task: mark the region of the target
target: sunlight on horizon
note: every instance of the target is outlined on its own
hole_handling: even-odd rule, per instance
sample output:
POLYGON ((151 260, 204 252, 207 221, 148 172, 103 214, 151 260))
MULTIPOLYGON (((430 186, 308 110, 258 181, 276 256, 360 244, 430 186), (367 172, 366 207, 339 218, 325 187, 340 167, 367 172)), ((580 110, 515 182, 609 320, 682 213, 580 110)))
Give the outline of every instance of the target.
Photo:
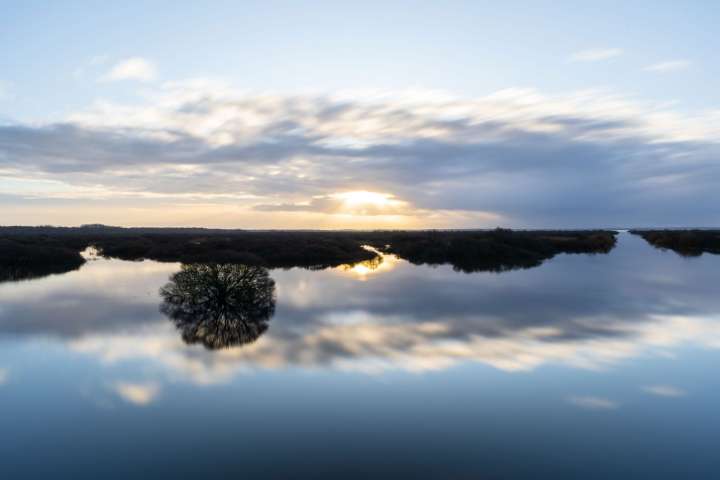
POLYGON ((380 207, 395 203, 403 203, 393 199, 395 195, 370 191, 349 191, 332 195, 332 197, 340 199, 348 206, 371 205, 380 207))

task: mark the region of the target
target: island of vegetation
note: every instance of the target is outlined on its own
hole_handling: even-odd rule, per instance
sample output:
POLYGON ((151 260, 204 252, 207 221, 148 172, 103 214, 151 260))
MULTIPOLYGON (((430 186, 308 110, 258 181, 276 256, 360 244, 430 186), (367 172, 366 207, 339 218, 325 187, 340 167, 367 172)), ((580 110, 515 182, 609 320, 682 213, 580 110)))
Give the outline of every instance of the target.
POLYGON ((0 227, 0 279, 22 279, 77 269, 85 262, 80 252, 92 246, 104 257, 128 260, 152 260, 170 262, 195 263, 213 262, 263 266, 269 268, 287 268, 298 267, 318 269, 371 260, 378 255, 365 247, 370 246, 383 253, 391 253, 414 264, 450 264, 457 270, 466 272, 485 271, 502 271, 518 268, 532 268, 560 253, 608 253, 614 246, 616 232, 607 230, 548 230, 522 231, 503 229, 488 230, 378 231, 272 231, 226 230, 191 228, 127 228, 92 225, 80 227, 0 227))
POLYGON ((698 256, 704 253, 720 254, 720 230, 714 229, 693 229, 689 230, 631 230, 631 233, 641 236, 645 240, 654 247, 665 250, 671 250, 683 256, 698 256))
POLYGON ((616 232, 595 230, 591 231, 519 231, 499 228, 491 231, 428 231, 383 233, 368 240, 369 244, 385 253, 391 253, 414 264, 425 264, 432 265, 451 264, 454 269, 465 272, 490 271, 498 272, 520 268, 533 268, 560 253, 608 253, 616 244, 616 232))

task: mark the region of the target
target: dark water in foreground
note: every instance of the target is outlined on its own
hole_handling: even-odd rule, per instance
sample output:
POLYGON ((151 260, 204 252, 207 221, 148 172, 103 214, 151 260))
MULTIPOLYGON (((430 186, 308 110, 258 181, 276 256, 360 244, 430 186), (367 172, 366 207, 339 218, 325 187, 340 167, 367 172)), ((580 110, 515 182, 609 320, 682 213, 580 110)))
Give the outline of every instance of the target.
MULTIPOLYGON (((314 271, 295 269, 252 273, 257 290, 246 298, 230 298, 204 279, 202 271, 186 271, 162 297, 159 292, 181 265, 96 259, 77 271, 35 280, 0 284, 0 478, 204 478, 214 474, 246 478, 709 478, 720 476, 720 255, 684 259, 673 253, 655 250, 636 237, 624 233, 610 255, 561 255, 537 268, 503 273, 460 274, 447 267, 417 267, 387 256, 382 264, 314 271), (187 303, 198 292, 214 291, 211 301, 187 303), (212 322, 221 313, 226 321, 212 322)), ((247 270, 220 273, 224 282, 249 281, 247 270)))

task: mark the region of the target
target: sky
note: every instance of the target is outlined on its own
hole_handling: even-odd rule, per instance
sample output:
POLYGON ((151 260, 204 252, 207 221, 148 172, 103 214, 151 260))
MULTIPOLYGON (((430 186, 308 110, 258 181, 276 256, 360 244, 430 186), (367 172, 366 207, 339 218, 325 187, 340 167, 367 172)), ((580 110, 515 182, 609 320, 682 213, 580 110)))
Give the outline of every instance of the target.
POLYGON ((435 2, 121 1, 0 1, 0 225, 100 223, 133 226, 199 226, 233 228, 544 228, 718 226, 720 138, 719 37, 720 4, 710 1, 667 2, 459 1, 435 2))

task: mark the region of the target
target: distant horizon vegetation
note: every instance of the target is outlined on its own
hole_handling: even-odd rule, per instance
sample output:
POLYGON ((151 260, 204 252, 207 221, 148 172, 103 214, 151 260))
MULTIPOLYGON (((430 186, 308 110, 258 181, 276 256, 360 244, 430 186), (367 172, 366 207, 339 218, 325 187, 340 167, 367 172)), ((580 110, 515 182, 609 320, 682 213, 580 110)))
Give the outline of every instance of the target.
POLYGON ((89 228, 24 227, 0 227, 0 263, 6 272, 1 276, 7 280, 26 278, 52 273, 58 268, 70 270, 81 266, 85 260, 80 252, 93 246, 102 256, 127 260, 145 259, 189 263, 233 263, 278 268, 300 267, 318 269, 371 260, 378 256, 378 252, 396 255, 415 264, 450 264, 458 271, 500 271, 537 266, 558 253, 607 253, 615 244, 616 232, 603 230, 567 231, 516 231, 505 229, 482 231, 260 231, 193 229, 130 229, 94 226, 89 228))
POLYGON ((432 227, 404 228, 391 228, 387 227, 369 228, 265 228, 243 227, 181 226, 152 226, 112 225, 100 223, 85 223, 77 225, 66 225, 46 224, 28 225, 0 224, 0 229, 4 234, 10 229, 24 230, 29 229, 43 229, 70 230, 74 229, 93 230, 109 230, 158 231, 167 232, 172 231, 206 231, 231 232, 235 231, 252 232, 386 232, 426 232, 430 231, 451 232, 455 231, 462 232, 503 230, 518 231, 589 231, 598 230, 621 231, 685 231, 708 230, 720 230, 720 226, 664 226, 660 225, 640 227, 632 226, 597 226, 592 228, 584 227, 555 227, 551 228, 535 227, 516 227, 497 225, 493 227, 441 228, 432 227))

